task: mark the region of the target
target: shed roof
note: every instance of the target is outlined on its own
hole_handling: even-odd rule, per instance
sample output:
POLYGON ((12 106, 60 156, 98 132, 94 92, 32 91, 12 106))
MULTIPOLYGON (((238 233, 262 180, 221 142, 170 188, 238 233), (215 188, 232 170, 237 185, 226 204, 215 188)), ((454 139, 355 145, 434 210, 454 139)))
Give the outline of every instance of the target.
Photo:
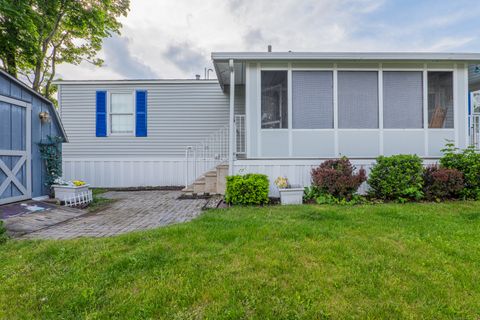
MULTIPOLYGON (((66 142, 68 142, 68 138, 57 110, 53 103, 48 99, 36 91, 20 80, 14 77, 5 71, 1 69, 0 70, 0 74, 4 76, 21 87, 26 90, 30 93, 46 103, 50 106, 53 112, 53 115, 52 115, 54 119, 57 123, 60 130, 65 141, 66 142)), ((26 101, 30 103, 32 101, 26 101)))

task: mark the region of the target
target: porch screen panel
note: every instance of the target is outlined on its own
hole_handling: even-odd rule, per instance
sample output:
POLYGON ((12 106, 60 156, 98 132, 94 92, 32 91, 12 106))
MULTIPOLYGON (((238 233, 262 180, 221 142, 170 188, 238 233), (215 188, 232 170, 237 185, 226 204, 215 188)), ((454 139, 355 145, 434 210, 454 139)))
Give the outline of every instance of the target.
POLYGON ((333 128, 333 72, 329 71, 294 71, 292 74, 292 121, 294 129, 316 129, 333 128))
POLYGON ((422 72, 412 71, 385 71, 383 74, 383 94, 384 104, 383 108, 384 120, 384 128, 399 128, 403 129, 412 128, 423 128, 423 77, 422 72))
POLYGON ((355 129, 378 128, 378 72, 366 71, 338 71, 338 124, 340 129, 355 129))
POLYGON ((288 100, 287 81, 288 83, 287 71, 261 71, 261 127, 264 129, 284 129, 288 128, 288 100))
POLYGON ((453 72, 447 72, 433 71, 428 73, 428 116, 429 128, 454 128, 453 96, 453 72))

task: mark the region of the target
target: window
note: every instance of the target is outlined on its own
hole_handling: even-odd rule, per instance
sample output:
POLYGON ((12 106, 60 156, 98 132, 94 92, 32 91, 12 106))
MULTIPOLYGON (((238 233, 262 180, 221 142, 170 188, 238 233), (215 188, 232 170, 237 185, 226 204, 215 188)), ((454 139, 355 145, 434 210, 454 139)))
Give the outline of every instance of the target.
POLYGON ((423 76, 422 72, 412 71, 414 72, 407 71, 393 72, 387 71, 383 73, 383 93, 384 107, 383 111, 384 117, 384 128, 423 128, 423 76))
POLYGON ((378 112, 379 108, 378 97, 378 72, 364 71, 338 71, 338 114, 339 128, 350 128, 354 129, 371 128, 378 128, 378 112))
POLYGON ((134 127, 134 110, 133 95, 128 93, 111 93, 110 110, 110 130, 113 135, 117 133, 124 134, 133 133, 134 127))
POLYGON ((292 75, 292 123, 294 129, 306 129, 329 128, 333 128, 333 72, 329 71, 293 71, 292 75))
POLYGON ((453 128, 453 72, 440 72, 436 71, 434 72, 428 72, 428 114, 429 128, 453 128))
POLYGON ((287 71, 261 71, 261 128, 275 128, 277 129, 288 128, 288 104, 287 81, 287 71))

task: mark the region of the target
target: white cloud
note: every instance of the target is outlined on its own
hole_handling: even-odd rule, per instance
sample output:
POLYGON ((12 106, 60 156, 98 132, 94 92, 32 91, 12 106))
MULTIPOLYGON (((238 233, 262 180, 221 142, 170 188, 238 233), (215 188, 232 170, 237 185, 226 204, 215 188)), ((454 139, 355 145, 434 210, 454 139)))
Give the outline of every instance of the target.
POLYGON ((384 0, 284 0, 280 1, 248 0, 131 0, 131 10, 128 17, 123 19, 122 40, 114 41, 122 50, 116 52, 120 57, 112 56, 108 46, 101 53, 105 58, 105 67, 97 68, 83 64, 77 67, 69 66, 60 66, 60 72, 64 79, 95 79, 108 77, 116 79, 121 78, 143 77, 154 74, 162 78, 193 78, 195 74, 203 74, 203 67, 211 67, 210 51, 265 51, 268 44, 272 44, 274 51, 399 51, 453 50, 471 42, 473 38, 465 36, 461 37, 446 35, 436 38, 420 32, 433 27, 449 26, 461 20, 461 15, 445 15, 432 17, 426 21, 418 21, 409 28, 390 24, 388 17, 375 24, 369 17, 383 8, 384 0), (120 65, 121 61, 128 61, 131 69, 135 69, 131 73, 120 65))

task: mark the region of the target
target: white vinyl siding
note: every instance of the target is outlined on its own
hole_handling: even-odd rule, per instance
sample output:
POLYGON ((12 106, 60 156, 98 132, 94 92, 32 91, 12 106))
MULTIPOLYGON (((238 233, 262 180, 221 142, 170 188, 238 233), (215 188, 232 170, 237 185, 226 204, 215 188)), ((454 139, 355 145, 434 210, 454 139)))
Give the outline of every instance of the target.
MULTIPOLYGON (((71 84, 61 86, 61 106, 62 120, 68 135, 70 142, 63 145, 63 155, 64 159, 81 158, 103 158, 107 159, 146 158, 178 158, 183 159, 186 147, 200 143, 223 126, 228 125, 229 103, 229 97, 221 89, 218 83, 198 81, 198 83, 178 83, 140 84, 134 85, 127 82, 123 84, 71 84), (132 135, 110 135, 108 139, 95 137, 95 93, 100 90, 111 92, 133 92, 137 90, 148 90, 148 137, 139 139, 132 135)), ((245 114, 244 92, 243 88, 236 88, 235 107, 236 114, 245 114)))
POLYGON ((333 72, 329 71, 294 71, 292 74, 292 113, 293 129, 322 129, 333 128, 333 72))
POLYGON ((338 120, 340 129, 357 129, 378 128, 378 110, 379 106, 378 97, 378 72, 364 71, 338 71, 338 120))
POLYGON ((387 71, 383 73, 383 99, 384 103, 383 108, 384 123, 384 128, 390 129, 397 128, 401 129, 414 128, 423 128, 423 76, 421 71, 387 71))

